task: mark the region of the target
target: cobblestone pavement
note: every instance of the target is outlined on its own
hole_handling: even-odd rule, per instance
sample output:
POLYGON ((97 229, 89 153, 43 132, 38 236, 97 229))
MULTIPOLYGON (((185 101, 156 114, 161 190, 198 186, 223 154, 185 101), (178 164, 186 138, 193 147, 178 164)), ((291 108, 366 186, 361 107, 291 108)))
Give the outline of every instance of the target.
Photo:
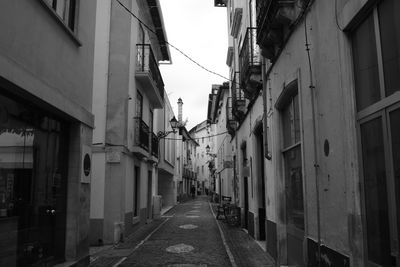
POLYGON ((91 267, 98 267, 111 266, 109 267, 148 266, 184 267, 199 266, 274 266, 265 253, 256 242, 238 227, 231 227, 222 222, 215 219, 210 207, 215 206, 208 203, 208 198, 198 198, 178 205, 173 208, 162 217, 143 227, 127 238, 125 242, 106 250, 97 253, 91 257, 91 267))

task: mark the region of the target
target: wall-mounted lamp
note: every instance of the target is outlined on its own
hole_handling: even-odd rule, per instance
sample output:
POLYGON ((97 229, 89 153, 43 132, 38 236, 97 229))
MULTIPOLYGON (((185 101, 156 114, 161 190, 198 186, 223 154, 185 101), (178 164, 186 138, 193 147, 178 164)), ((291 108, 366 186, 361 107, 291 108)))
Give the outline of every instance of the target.
POLYGON ((164 138, 170 134, 171 133, 175 133, 177 128, 178 129, 182 126, 180 126, 178 121, 176 120, 175 115, 170 121, 170 126, 171 124, 172 131, 159 131, 157 134, 157 138, 160 139, 164 138))

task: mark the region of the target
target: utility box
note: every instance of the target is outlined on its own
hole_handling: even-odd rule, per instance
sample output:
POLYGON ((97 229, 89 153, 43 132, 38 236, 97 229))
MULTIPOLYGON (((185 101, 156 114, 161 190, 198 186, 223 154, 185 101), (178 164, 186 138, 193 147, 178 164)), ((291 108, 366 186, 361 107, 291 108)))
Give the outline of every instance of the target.
POLYGON ((157 195, 153 196, 153 218, 159 218, 161 214, 162 204, 162 196, 160 195, 157 195))

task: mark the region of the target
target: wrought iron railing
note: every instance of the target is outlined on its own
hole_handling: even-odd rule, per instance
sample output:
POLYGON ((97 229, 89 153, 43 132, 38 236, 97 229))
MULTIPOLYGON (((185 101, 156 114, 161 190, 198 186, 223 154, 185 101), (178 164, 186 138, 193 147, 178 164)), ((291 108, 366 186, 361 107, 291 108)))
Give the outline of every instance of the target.
POLYGON ((159 69, 158 64, 155 58, 152 50, 150 45, 148 44, 137 44, 137 58, 136 71, 139 72, 144 72, 149 74, 156 85, 159 93, 162 98, 164 98, 164 83, 159 69))
POLYGON ((235 105, 236 101, 240 100, 244 100, 245 98, 244 92, 240 85, 240 72, 235 72, 234 74, 233 81, 231 89, 232 101, 233 105, 235 105))
POLYGON ((152 133, 151 134, 151 153, 154 157, 158 158, 159 152, 158 150, 159 146, 159 140, 156 134, 152 133))
POLYGON ((259 47, 256 43, 257 33, 257 28, 249 27, 247 29, 242 48, 239 55, 240 78, 241 82, 241 86, 244 88, 246 87, 246 83, 250 76, 255 70, 259 71, 261 68, 261 60, 259 47))
POLYGON ((232 98, 230 97, 229 96, 227 100, 226 109, 227 122, 228 124, 230 120, 231 121, 235 120, 235 119, 232 112, 233 111, 232 102, 232 98))
POLYGON ((226 107, 226 126, 229 133, 233 135, 236 130, 236 123, 237 125, 236 119, 233 112, 234 111, 233 107, 232 98, 230 97, 228 97, 226 107))
POLYGON ((272 2, 272 0, 257 0, 256 3, 257 22, 257 24, 258 28, 259 28, 267 22, 267 15, 272 2))
POLYGON ((150 137, 149 128, 145 122, 140 118, 135 116, 134 121, 135 130, 134 141, 134 145, 137 146, 141 147, 147 151, 149 151, 150 137))
POLYGON ((190 169, 189 169, 185 167, 184 167, 182 176, 184 177, 182 178, 191 179, 197 179, 197 173, 196 173, 190 169))

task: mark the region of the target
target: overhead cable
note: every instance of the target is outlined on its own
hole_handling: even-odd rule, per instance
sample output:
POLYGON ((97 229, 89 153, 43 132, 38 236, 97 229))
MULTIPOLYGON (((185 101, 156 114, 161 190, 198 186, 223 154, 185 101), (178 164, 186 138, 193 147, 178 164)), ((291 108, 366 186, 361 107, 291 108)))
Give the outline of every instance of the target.
MULTIPOLYGON (((236 82, 218 73, 207 68, 202 65, 178 48, 172 44, 167 41, 164 42, 173 48, 178 52, 195 64, 199 67, 208 72, 212 74, 220 77, 224 79, 233 83, 237 83, 236 82)), ((116 0, 123 8, 137 20, 138 20, 138 22, 146 28, 152 33, 156 35, 158 34, 151 28, 151 27, 146 24, 128 8, 118 0, 116 0)))

